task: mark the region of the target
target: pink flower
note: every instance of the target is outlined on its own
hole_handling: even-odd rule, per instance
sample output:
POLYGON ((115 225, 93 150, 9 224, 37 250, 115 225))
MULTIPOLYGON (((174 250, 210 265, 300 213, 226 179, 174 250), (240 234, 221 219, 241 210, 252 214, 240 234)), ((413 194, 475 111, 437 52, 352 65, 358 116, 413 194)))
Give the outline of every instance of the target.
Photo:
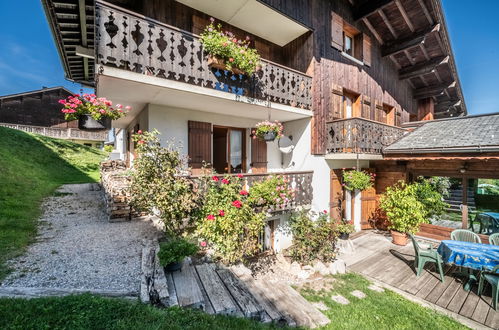
POLYGON ((241 174, 237 174, 238 179, 239 178, 243 178, 244 176, 241 174))
POLYGON ((248 41, 250 40, 250 37, 248 36, 247 35, 245 39, 248 41))
POLYGON ((209 220, 215 220, 215 216, 211 214, 206 217, 208 221, 209 220))
POLYGON ((237 39, 235 38, 234 38, 231 40, 235 43, 237 43, 237 39))
POLYGON ((103 114, 107 112, 103 109, 101 109, 98 111, 102 114, 103 114))
POLYGON ((278 185, 276 188, 276 191, 280 191, 281 189, 280 185, 279 187, 278 185))
POLYGON ((242 190, 238 193, 241 195, 248 195, 248 191, 244 190, 242 190))
POLYGON ((142 132, 143 131, 139 130, 138 129, 137 134, 142 134, 142 132))
POLYGON ((128 111, 132 109, 131 108, 130 106, 126 106, 125 109, 126 110, 128 111))
POLYGON ((214 176, 213 175, 212 180, 218 182, 219 180, 220 179, 216 176, 214 176))
POLYGON ((66 100, 62 99, 57 102, 61 104, 66 104, 66 100))
POLYGON ((326 214, 329 212, 327 210, 323 210, 323 213, 326 214))
POLYGON ((228 180, 224 178, 225 179, 223 179, 220 181, 224 184, 229 184, 229 181, 228 180))
POLYGON ((139 140, 138 143, 139 144, 141 145, 145 143, 145 141, 143 140, 139 140))
POLYGON ((204 241, 200 242, 200 244, 201 247, 206 247, 207 245, 208 244, 204 241))
POLYGON ((122 106, 121 104, 117 104, 116 106, 119 110, 120 108, 121 110, 122 106))
POLYGON ((227 42, 225 42, 221 45, 225 47, 227 46, 227 42))
POLYGON ((241 54, 244 54, 245 52, 242 48, 240 51, 241 54))
POLYGON ((232 205, 237 208, 241 208, 242 204, 242 202, 238 200, 236 200, 232 202, 232 205))
POLYGON ((224 210, 219 210, 219 216, 223 217, 225 214, 224 210))
POLYGON ((212 17, 210 17, 210 22, 213 23, 214 23, 215 19, 212 17))
POLYGON ((229 62, 234 62, 234 59, 233 58, 229 58, 229 62))

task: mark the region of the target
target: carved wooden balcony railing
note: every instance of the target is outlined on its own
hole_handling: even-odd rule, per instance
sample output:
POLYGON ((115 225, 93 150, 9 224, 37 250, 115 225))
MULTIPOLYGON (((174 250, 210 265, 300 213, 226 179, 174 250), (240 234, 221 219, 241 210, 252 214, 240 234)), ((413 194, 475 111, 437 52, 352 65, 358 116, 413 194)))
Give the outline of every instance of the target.
POLYGON ((246 96, 257 101, 274 102, 304 109, 311 109, 312 99, 311 89, 312 85, 312 78, 305 74, 269 61, 262 60, 263 68, 250 77, 244 75, 234 74, 225 70, 212 69, 208 65, 204 51, 198 36, 126 10, 108 4, 96 3, 96 12, 97 35, 96 42, 98 63, 136 72, 231 93, 240 96, 246 96))
POLYGON ((327 149, 327 153, 340 153, 381 154, 383 148, 393 143, 403 136, 407 131, 405 129, 361 118, 352 118, 348 119, 344 119, 328 122, 326 127, 328 132, 327 149))
POLYGON ((60 128, 46 127, 27 125, 22 125, 6 123, 0 123, 0 126, 14 129, 19 130, 30 133, 42 135, 54 138, 67 139, 83 140, 100 141, 106 141, 108 136, 108 131, 100 131, 96 132, 88 131, 84 131, 74 128, 60 128))
MULTIPOLYGON (((243 184, 246 184, 249 188, 251 194, 251 187, 254 183, 262 181, 270 176, 275 175, 284 177, 288 181, 288 185, 295 190, 295 197, 287 203, 274 206, 265 211, 274 212, 290 210, 300 207, 308 207, 312 204, 313 192, 312 185, 313 171, 296 171, 292 172, 282 172, 258 174, 247 173, 243 173, 243 184)), ((193 176, 192 178, 196 181, 201 179, 201 176, 193 176)), ((216 175, 222 178, 226 175, 216 175)), ((236 176, 233 174, 229 176, 236 176)))

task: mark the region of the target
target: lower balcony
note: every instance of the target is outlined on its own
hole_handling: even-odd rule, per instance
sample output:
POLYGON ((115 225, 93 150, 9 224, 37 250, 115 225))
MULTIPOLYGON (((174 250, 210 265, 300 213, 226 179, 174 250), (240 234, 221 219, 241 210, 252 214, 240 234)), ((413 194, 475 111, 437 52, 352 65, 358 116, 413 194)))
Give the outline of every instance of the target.
POLYGON ((381 159, 383 149, 399 139, 408 132, 406 129, 377 122, 362 118, 350 118, 331 121, 326 124, 327 134, 327 158, 332 159, 358 159, 370 160, 381 159))

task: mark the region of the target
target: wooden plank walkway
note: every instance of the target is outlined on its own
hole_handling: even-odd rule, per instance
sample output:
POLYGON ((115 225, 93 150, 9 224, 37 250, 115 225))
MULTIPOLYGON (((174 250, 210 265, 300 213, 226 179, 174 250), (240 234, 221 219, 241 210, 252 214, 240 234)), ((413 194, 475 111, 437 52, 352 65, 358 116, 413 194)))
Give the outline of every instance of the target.
POLYGON ((269 283, 259 280, 254 280, 251 276, 245 275, 238 277, 230 269, 211 263, 205 263, 194 266, 190 260, 186 258, 182 270, 166 274, 166 279, 168 283, 169 299, 172 305, 177 305, 184 307, 199 308, 210 314, 219 314, 232 315, 250 318, 266 323, 273 322, 279 325, 315 327, 327 324, 331 321, 297 292, 287 284, 279 283, 269 283))
POLYGON ((428 263, 420 277, 416 277, 414 269, 414 250, 411 243, 404 247, 381 244, 377 241, 362 236, 360 244, 366 245, 370 240, 372 244, 371 249, 378 251, 366 255, 366 257, 348 266, 348 270, 357 272, 435 305, 472 320, 484 326, 495 329, 499 329, 499 314, 491 306, 491 293, 490 286, 486 287, 485 293, 480 298, 477 294, 477 285, 474 286, 470 292, 464 291, 462 279, 454 275, 456 267, 445 266, 445 282, 441 282, 433 264, 428 263))

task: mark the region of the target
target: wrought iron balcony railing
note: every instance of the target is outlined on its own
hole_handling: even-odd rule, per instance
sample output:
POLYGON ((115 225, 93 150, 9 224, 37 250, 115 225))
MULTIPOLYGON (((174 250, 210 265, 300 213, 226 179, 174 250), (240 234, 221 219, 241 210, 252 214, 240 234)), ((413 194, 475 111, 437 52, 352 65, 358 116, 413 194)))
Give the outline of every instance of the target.
POLYGON ((266 60, 262 60, 262 69, 250 76, 230 72, 209 67, 202 45, 197 35, 179 29, 115 6, 97 2, 96 7, 96 22, 97 26, 96 53, 98 63, 136 72, 213 89, 268 102, 273 102, 305 109, 311 109, 312 101, 311 89, 312 85, 312 78, 303 73, 266 60))
POLYGON ((403 136, 408 131, 402 128, 381 123, 362 118, 351 118, 332 121, 327 123, 328 140, 327 141, 327 153, 348 153, 371 154, 382 154, 383 148, 393 143, 403 136))

